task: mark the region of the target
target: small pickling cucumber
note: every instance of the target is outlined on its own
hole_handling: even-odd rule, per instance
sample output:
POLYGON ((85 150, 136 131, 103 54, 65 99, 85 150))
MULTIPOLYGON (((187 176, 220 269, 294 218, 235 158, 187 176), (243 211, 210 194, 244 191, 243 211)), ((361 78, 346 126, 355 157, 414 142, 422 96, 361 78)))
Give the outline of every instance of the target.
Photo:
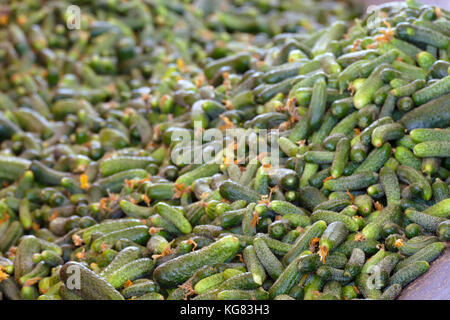
POLYGON ((434 242, 424 247, 418 251, 414 254, 399 262, 396 266, 395 271, 397 271, 406 266, 417 261, 425 261, 430 263, 436 259, 443 252, 445 248, 445 244, 441 242, 434 242))
POLYGON ((41 247, 36 237, 30 235, 28 236, 24 236, 21 240, 17 249, 14 261, 14 275, 16 280, 19 280, 22 276, 26 274, 32 270, 34 264, 32 258, 33 254, 41 252, 41 247))
POLYGON ((338 221, 343 223, 350 232, 354 232, 358 230, 360 228, 359 227, 356 221, 352 218, 333 211, 325 210, 316 210, 311 216, 312 221, 314 222, 322 220, 330 224, 338 221))
POLYGON ((301 253, 306 250, 309 249, 310 243, 313 238, 320 238, 327 226, 326 222, 322 220, 319 220, 307 228, 299 237, 292 246, 290 250, 286 253, 282 259, 282 263, 287 266, 301 253))
POLYGON ((217 299, 220 300, 268 300, 269 297, 267 292, 261 288, 257 288, 259 289, 249 290, 241 290, 237 289, 229 290, 224 290, 217 293, 217 299))
POLYGON ((107 276, 106 280, 116 289, 122 287, 128 280, 132 281, 147 274, 150 274, 154 267, 155 263, 152 259, 146 258, 142 258, 127 263, 123 265, 119 268, 107 276))
POLYGON ((112 285, 82 264, 77 262, 68 262, 63 265, 60 271, 61 280, 66 287, 71 288, 70 290, 84 299, 89 300, 124 300, 124 298, 112 285), (73 276, 77 273, 80 275, 79 280, 79 286, 75 286, 75 283, 72 283, 74 280, 73 276))
POLYGON ((413 208, 409 208, 405 210, 405 216, 411 221, 421 226, 426 230, 430 232, 436 232, 438 225, 444 221, 445 221, 445 219, 428 214, 415 210, 413 208))
POLYGON ((248 270, 252 273, 253 279, 258 284, 262 285, 262 284, 266 278, 266 273, 264 267, 260 261, 258 257, 255 248, 251 245, 246 247, 243 251, 243 258, 248 270))
POLYGON ((208 246, 196 251, 180 256, 161 265, 156 268, 153 273, 154 278, 162 287, 173 287, 185 281, 194 274, 196 270, 205 265, 212 265, 224 262, 232 258, 236 254, 239 247, 239 239, 230 235, 220 239, 208 246))
POLYGON ((92 226, 87 228, 82 231, 82 238, 84 243, 86 244, 90 243, 91 236, 94 232, 103 233, 107 233, 119 230, 125 228, 134 227, 132 226, 144 225, 141 221, 137 219, 119 219, 115 220, 109 220, 92 226))
POLYGON ((344 191, 348 190, 351 191, 356 190, 360 190, 368 187, 373 184, 375 184, 378 180, 378 174, 374 172, 359 172, 361 173, 354 174, 350 176, 341 177, 336 179, 332 179, 325 182, 324 185, 325 189, 332 191, 344 191))
POLYGON ((253 245, 258 258, 260 262, 269 275, 275 281, 280 275, 283 272, 284 268, 282 264, 278 259, 272 252, 266 243, 263 238, 257 237, 253 240, 253 245))
POLYGON ((422 142, 415 145, 413 150, 415 155, 422 158, 431 157, 438 157, 445 158, 450 155, 450 141, 425 141, 427 142, 422 142))
POLYGON ((363 266, 365 262, 365 255, 364 251, 358 248, 354 248, 350 257, 345 267, 344 274, 345 276, 354 278, 355 277, 360 273, 363 266))
POLYGON ((230 201, 243 200, 247 201, 249 203, 254 202, 256 203, 260 198, 258 194, 254 191, 247 187, 235 182, 229 180, 224 182, 220 186, 220 192, 221 196, 230 201))
POLYGON ((294 258, 286 267, 269 290, 269 298, 273 299, 275 297, 281 294, 288 294, 291 289, 299 282, 303 275, 303 274, 298 271, 298 262, 302 255, 301 255, 294 258))
POLYGON ((426 235, 422 235, 410 239, 407 241, 401 244, 398 248, 400 253, 404 254, 402 255, 410 256, 416 253, 423 248, 429 245, 430 244, 438 241, 438 238, 436 236, 426 235))
POLYGON ((146 226, 142 225, 140 226, 136 226, 123 229, 104 234, 96 239, 92 242, 91 247, 95 252, 99 252, 102 250, 102 246, 113 246, 118 240, 123 239, 127 239, 135 242, 142 245, 147 243, 150 236, 148 232, 149 228, 146 226))
POLYGON ((438 225, 437 230, 437 234, 440 240, 445 241, 449 241, 450 237, 450 220, 446 220, 438 225))
POLYGON ((446 199, 442 200, 434 205, 424 210, 424 213, 427 214, 438 217, 443 218, 449 219, 450 217, 450 197, 446 199))
POLYGON ((154 210, 161 216, 169 221, 177 227, 183 234, 188 234, 192 231, 192 227, 188 219, 183 215, 182 211, 175 208, 163 202, 160 202, 154 206, 154 210))
POLYGON ((348 229, 345 223, 340 221, 336 221, 329 224, 326 229, 322 235, 320 239, 319 245, 320 251, 325 256, 335 248, 345 241, 348 235, 348 229))
POLYGON ((392 276, 389 280, 389 285, 400 284, 403 288, 409 283, 413 281, 428 270, 429 266, 429 263, 425 261, 416 261, 400 269, 395 273, 392 276))

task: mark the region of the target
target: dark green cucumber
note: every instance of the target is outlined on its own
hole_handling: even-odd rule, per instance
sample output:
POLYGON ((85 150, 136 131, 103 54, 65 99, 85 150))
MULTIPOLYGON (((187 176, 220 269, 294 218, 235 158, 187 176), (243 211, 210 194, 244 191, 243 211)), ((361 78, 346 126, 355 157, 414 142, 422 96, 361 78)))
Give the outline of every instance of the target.
POLYGON ((444 128, 450 126, 450 93, 444 95, 430 101, 410 111, 403 116, 400 120, 407 130, 412 130, 418 128, 444 128))
POLYGON ((280 275, 283 272, 284 268, 282 264, 278 259, 272 252, 264 240, 260 237, 256 237, 253 241, 253 245, 258 258, 260 262, 269 275, 275 281, 280 275))
POLYGON ((99 170, 102 176, 106 177, 119 172, 126 171, 132 169, 144 169, 148 164, 157 162, 151 157, 145 157, 123 156, 116 157, 103 160, 99 163, 99 170))
POLYGON ((379 176, 380 182, 383 188, 386 198, 388 204, 398 204, 400 200, 401 196, 400 191, 400 187, 397 176, 394 170, 390 167, 384 166, 380 171, 379 176))
POLYGON ((329 180, 324 183, 324 187, 328 190, 333 191, 344 191, 348 190, 351 191, 356 190, 360 190, 368 187, 373 184, 375 184, 378 180, 378 174, 374 172, 359 172, 354 174, 350 176, 342 177, 335 179, 329 180))
POLYGON ((428 270, 429 266, 428 262, 424 261, 416 261, 400 269, 395 273, 392 276, 389 280, 389 285, 400 284, 403 288, 409 283, 413 281, 428 270))
POLYGON ((344 274, 345 276, 354 278, 355 277, 360 273, 363 266, 365 262, 365 255, 364 251, 358 248, 354 248, 350 257, 345 267, 344 274))
POLYGON ((92 250, 97 251, 95 252, 100 252, 102 248, 102 245, 113 246, 118 240, 123 239, 128 239, 142 245, 142 244, 146 244, 150 236, 148 232, 149 228, 146 226, 133 226, 135 227, 126 228, 119 230, 110 232, 103 235, 94 240, 91 245, 92 250))
POLYGON ((405 212, 405 216, 411 221, 420 225, 421 226, 426 230, 430 232, 436 232, 438 225, 444 221, 445 221, 445 219, 428 214, 417 211, 411 208, 408 208, 405 212))
MULTIPOLYGON (((326 255, 343 242, 344 242, 348 235, 348 229, 345 223, 340 221, 330 222, 329 224, 324 232, 321 237, 319 242, 320 250, 326 255)), ((325 221, 325 219, 321 219, 325 221)))
POLYGON ((243 251, 243 258, 248 270, 252 273, 253 279, 258 284, 262 285, 262 284, 266 278, 266 273, 264 267, 260 261, 258 257, 255 248, 251 245, 246 247, 243 251))
POLYGON ((124 300, 123 296, 110 284, 82 264, 77 262, 68 262, 61 267, 60 274, 61 280, 68 289, 87 300, 124 300))
POLYGON ((26 274, 32 270, 34 264, 32 260, 33 254, 41 252, 41 247, 38 240, 35 236, 24 236, 21 240, 17 249, 14 261, 14 275, 16 280, 19 280, 22 276, 26 274))
POLYGON ((352 218, 333 211, 325 210, 316 210, 311 216, 312 221, 314 222, 322 220, 330 224, 334 222, 342 222, 350 232, 354 232, 358 230, 359 227, 356 221, 352 218))
POLYGON ((308 249, 309 249, 311 240, 314 238, 320 238, 320 237, 326 229, 327 225, 325 221, 319 220, 307 228, 299 237, 295 242, 292 247, 285 255, 282 260, 283 265, 289 265, 299 254, 308 249))
POLYGON ((400 253, 401 253, 406 256, 410 256, 415 254, 416 253, 420 250, 432 243, 438 242, 438 238, 435 236, 431 236, 425 235, 423 236, 419 236, 412 238, 405 242, 398 248, 400 253))
POLYGON ((220 185, 220 193, 222 197, 230 201, 244 200, 249 203, 254 202, 256 203, 260 198, 258 194, 254 191, 248 188, 230 180, 227 180, 220 185))
POLYGON ((433 261, 438 258, 445 248, 445 244, 441 242, 434 242, 424 247, 418 251, 414 254, 399 262, 395 268, 395 272, 406 266, 417 261, 425 261, 429 263, 433 261))
POLYGON ((419 129, 415 129, 410 132, 411 139, 416 143, 431 141, 450 141, 450 129, 435 129, 425 128, 421 128, 419 129))
POLYGON ((380 148, 374 149, 354 172, 356 174, 363 172, 371 171, 376 172, 384 165, 389 158, 391 154, 392 149, 390 144, 386 141, 380 148))

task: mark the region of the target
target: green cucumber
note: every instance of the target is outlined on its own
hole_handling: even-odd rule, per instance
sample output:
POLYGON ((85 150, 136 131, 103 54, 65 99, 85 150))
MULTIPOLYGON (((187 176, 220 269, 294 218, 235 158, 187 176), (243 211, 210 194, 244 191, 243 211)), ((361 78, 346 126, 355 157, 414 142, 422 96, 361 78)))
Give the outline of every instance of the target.
POLYGON ((140 225, 142 226, 137 226, 126 228, 108 233, 104 234, 93 241, 90 248, 96 252, 100 252, 102 249, 102 245, 113 246, 118 240, 123 239, 127 239, 142 245, 142 244, 146 244, 150 236, 148 232, 149 228, 146 226, 140 225))
POLYGON ((327 225, 325 221, 319 220, 310 226, 300 235, 291 248, 285 255, 282 259, 282 262, 285 266, 290 264, 299 254, 308 249, 309 249, 311 240, 314 238, 320 238, 320 237, 326 229, 327 225))
POLYGON ((124 264, 119 268, 113 272, 110 273, 106 279, 113 287, 117 289, 123 286, 128 280, 132 281, 147 274, 150 274, 155 266, 155 262, 148 258, 141 258, 124 264))
POLYGON ((439 257, 445 248, 445 244, 441 242, 434 242, 424 247, 412 255, 401 261, 395 266, 395 272, 406 266, 417 261, 425 261, 430 263, 439 257))
POLYGON ((373 184, 377 183, 378 179, 378 174, 374 172, 358 172, 360 173, 355 173, 350 176, 341 177, 339 178, 326 181, 324 184, 325 189, 332 191, 347 191, 360 190, 368 187, 373 184))
POLYGON ((236 254, 239 247, 239 239, 233 236, 225 236, 208 246, 196 251, 180 256, 161 265, 156 268, 153 273, 154 278, 162 287, 173 287, 185 281, 194 274, 196 270, 205 265, 212 265, 224 262, 232 258, 236 254))
POLYGON ((428 270, 429 266, 429 263, 425 261, 416 261, 400 269, 395 273, 392 276, 389 280, 389 285, 400 284, 403 288, 409 283, 413 281, 428 270))
POLYGON ((275 280, 279 277, 282 272, 283 272, 284 268, 282 264, 278 259, 272 252, 266 243, 263 238, 256 237, 253 242, 254 249, 259 260, 262 265, 272 279, 275 280))
POLYGON ((87 300, 124 300, 124 297, 110 284, 82 264, 77 262, 68 262, 61 267, 60 274, 61 280, 66 287, 71 291, 87 300), (77 276, 77 279, 73 278, 77 276))

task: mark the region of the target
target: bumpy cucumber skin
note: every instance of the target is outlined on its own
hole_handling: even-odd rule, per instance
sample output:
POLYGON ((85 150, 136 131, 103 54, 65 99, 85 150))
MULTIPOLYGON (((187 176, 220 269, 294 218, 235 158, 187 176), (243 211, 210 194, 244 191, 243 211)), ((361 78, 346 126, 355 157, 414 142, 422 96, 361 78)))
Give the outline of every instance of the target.
POLYGON ((259 260, 264 267, 267 272, 272 279, 276 280, 280 275, 283 272, 284 268, 282 264, 278 259, 271 251, 264 240, 260 237, 256 237, 253 242, 254 248, 259 260))
POLYGON ((194 289, 197 294, 202 294, 214 289, 216 289, 221 283, 225 281, 224 273, 223 272, 214 274, 202 279, 195 284, 194 289))
POLYGON ((443 200, 428 208, 424 211, 424 213, 438 217, 449 219, 450 217, 450 198, 443 200))
POLYGON ((364 264, 365 260, 365 255, 364 251, 358 248, 354 248, 345 268, 344 273, 345 276, 353 277, 357 276, 360 272, 364 264))
POLYGON ((269 290, 269 298, 273 299, 275 297, 281 294, 287 294, 291 290, 294 285, 298 283, 303 275, 302 273, 298 272, 298 261, 301 256, 299 256, 292 260, 289 264, 278 278, 269 290))
POLYGON ((158 214, 159 214, 164 218, 168 220, 176 226, 181 232, 185 234, 189 234, 192 230, 192 227, 190 223, 184 216, 181 212, 175 209, 169 205, 163 202, 161 202, 157 204, 154 208, 158 214))
POLYGON ((399 295, 401 293, 402 287, 400 284, 394 284, 390 286, 385 290, 383 292, 379 299, 382 300, 395 300, 399 295))
POLYGON ((268 293, 262 289, 248 290, 242 290, 237 289, 233 290, 226 290, 220 291, 217 295, 218 300, 268 300, 268 293))
POLYGON ((34 264, 32 260, 32 255, 40 252, 41 248, 40 244, 34 236, 24 236, 21 240, 16 252, 14 260, 14 276, 17 281, 24 275, 32 270, 34 264))
POLYGON ((413 222, 418 224, 424 228, 428 231, 432 232, 436 232, 438 225, 444 221, 445 221, 445 219, 437 217, 421 212, 417 211, 413 209, 409 208, 410 209, 405 210, 405 216, 410 220, 413 222))
POLYGON ((107 281, 114 286, 113 287, 117 289, 123 286, 126 282, 128 280, 132 281, 139 277, 143 276, 150 273, 153 269, 156 263, 152 260, 147 258, 143 258, 128 263, 124 265, 120 268, 108 276, 107 281))
POLYGON ((98 180, 97 182, 101 188, 105 191, 116 192, 120 192, 123 186, 124 180, 129 179, 127 180, 136 179, 143 179, 148 177, 148 172, 143 169, 131 169, 125 171, 119 172, 98 180))
POLYGON ((312 221, 314 222, 322 220, 325 221, 330 224, 334 222, 342 222, 347 228, 350 232, 354 232, 358 230, 359 226, 355 220, 349 217, 333 211, 325 210, 316 210, 311 216, 312 221))
POLYGON ((450 141, 450 130, 448 129, 436 129, 423 128, 419 129, 415 129, 410 132, 410 135, 412 139, 415 143, 419 143, 429 141, 450 141))
POLYGON ((346 177, 342 177, 335 179, 329 180, 324 183, 324 187, 328 190, 333 191, 344 191, 348 190, 351 191, 363 189, 368 187, 373 184, 375 184, 378 180, 378 174, 374 172, 363 172, 346 177))
POLYGON ((428 142, 423 142, 419 143, 415 146, 413 150, 415 155, 422 158, 429 157, 442 157, 444 158, 449 156, 450 154, 450 142, 446 141, 426 141, 428 142))
POLYGON ((120 156, 119 157, 111 158, 103 160, 99 163, 99 170, 102 176, 106 177, 116 173, 132 169, 144 169, 148 164, 156 162, 153 158, 149 157, 120 156))
POLYGON ((420 106, 405 114, 400 120, 407 130, 412 130, 418 128, 444 128, 450 126, 450 93, 449 93, 436 99, 430 101, 420 106))
POLYGON ((259 284, 262 285, 262 284, 266 278, 266 275, 265 270, 258 257, 256 253, 255 248, 251 245, 246 247, 243 251, 243 257, 248 270, 252 273, 254 281, 259 284))
POLYGON ((61 267, 60 274, 61 280, 68 288, 72 288, 71 276, 74 276, 78 271, 80 276, 80 288, 69 289, 86 300, 124 300, 123 296, 110 284, 105 280, 101 278, 91 270, 79 263, 75 262, 68 262, 61 267))
POLYGON ((389 158, 391 154, 392 149, 390 144, 387 142, 378 148, 373 150, 366 158, 361 164, 354 172, 354 174, 365 172, 377 172, 386 162, 389 158))
POLYGON ((410 264, 395 272, 389 280, 389 285, 398 284, 404 287, 411 282, 424 273, 428 270, 429 266, 428 262, 424 261, 417 261, 410 264))
POLYGON ((401 198, 400 190, 400 186, 395 172, 392 168, 384 166, 380 171, 379 178, 386 196, 388 204, 398 204, 401 198))
POLYGON ((356 283, 357 287, 362 295, 366 298, 376 300, 380 298, 382 294, 381 290, 375 287, 376 288, 371 288, 368 286, 370 274, 362 273, 357 277, 355 284, 356 283))
POLYGON ((256 203, 259 199, 259 197, 257 193, 250 189, 235 182, 231 181, 226 181, 221 184, 220 189, 220 193, 222 197, 231 201, 241 200, 245 200, 249 203, 254 202, 256 203))
POLYGON ((380 243, 374 239, 368 239, 357 241, 355 241, 353 237, 351 237, 348 239, 338 247, 336 248, 336 252, 342 253, 346 255, 348 257, 350 257, 352 252, 354 248, 358 248, 362 250, 363 250, 366 255, 367 256, 371 256, 375 254, 378 250, 377 247, 380 243))
POLYGON ((6 157, 0 156, 0 178, 14 181, 18 179, 29 167, 31 163, 29 160, 13 157, 6 157))
POLYGON ((213 163, 215 164, 205 164, 195 169, 184 174, 177 178, 178 179, 174 182, 177 184, 183 184, 187 186, 191 185, 194 181, 201 178, 211 176, 220 171, 220 166, 221 165, 213 163))
POLYGON ((443 252, 445 248, 445 244, 441 242, 435 242, 426 246, 418 251, 414 254, 399 262, 394 270, 397 271, 404 267, 417 261, 425 261, 430 263, 436 259, 443 252))
POLYGON ((326 222, 322 220, 319 220, 312 225, 300 235, 291 248, 285 255, 282 260, 283 265, 288 265, 302 252, 308 249, 310 245, 310 241, 314 238, 320 238, 327 226, 326 222))
POLYGON ((424 236, 420 236, 414 237, 405 242, 402 246, 399 247, 399 251, 404 255, 409 256, 413 255, 428 245, 438 241, 438 238, 435 236, 422 235, 424 236))
POLYGON ((97 232, 106 233, 119 230, 119 229, 136 226, 138 225, 142 225, 142 222, 136 219, 117 219, 119 220, 106 221, 99 224, 94 225, 83 230, 82 236, 83 242, 87 244, 90 243, 92 233, 97 232))
POLYGON ((450 221, 448 220, 446 220, 438 225, 437 230, 437 234, 440 240, 445 241, 450 241, 450 221))
POLYGON ((163 287, 173 287, 185 281, 199 268, 205 265, 211 265, 224 262, 231 258, 236 254, 239 247, 239 239, 233 236, 225 236, 214 243, 197 251, 180 256, 161 265, 156 268, 153 273, 154 279, 163 287))
POLYGON ((130 298, 134 296, 138 296, 151 292, 155 292, 159 291, 159 287, 156 283, 151 280, 148 280, 140 279, 144 281, 139 282, 135 282, 130 286, 123 289, 122 289, 121 293, 126 299, 130 298))
POLYGON ((101 251, 101 247, 103 244, 112 245, 118 240, 125 238, 133 241, 139 244, 145 244, 148 240, 150 236, 148 233, 148 227, 144 226, 136 226, 127 228, 120 230, 114 231, 103 235, 98 238, 92 242, 91 247, 94 251, 99 252, 101 251))

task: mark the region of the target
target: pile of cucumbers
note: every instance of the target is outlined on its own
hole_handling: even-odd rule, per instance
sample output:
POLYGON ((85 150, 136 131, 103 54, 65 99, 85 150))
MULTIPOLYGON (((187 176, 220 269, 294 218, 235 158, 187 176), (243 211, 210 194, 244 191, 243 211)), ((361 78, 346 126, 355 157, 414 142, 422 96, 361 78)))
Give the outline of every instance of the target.
POLYGON ((356 1, 284 0, 199 0, 191 1, 143 0, 57 1, 15 0, 0 8, 0 278, 0 300, 182 300, 306 300, 397 299, 403 288, 427 271, 431 263, 445 252, 450 233, 450 11, 411 0, 381 5, 365 15, 356 1), (187 145, 181 137, 197 137, 211 128, 223 132, 223 137, 187 145), (239 136, 229 159, 227 129, 244 129, 253 134, 239 136), (194 161, 197 154, 209 154, 215 151, 212 161, 194 161), (253 146, 270 146, 250 157, 253 146))

